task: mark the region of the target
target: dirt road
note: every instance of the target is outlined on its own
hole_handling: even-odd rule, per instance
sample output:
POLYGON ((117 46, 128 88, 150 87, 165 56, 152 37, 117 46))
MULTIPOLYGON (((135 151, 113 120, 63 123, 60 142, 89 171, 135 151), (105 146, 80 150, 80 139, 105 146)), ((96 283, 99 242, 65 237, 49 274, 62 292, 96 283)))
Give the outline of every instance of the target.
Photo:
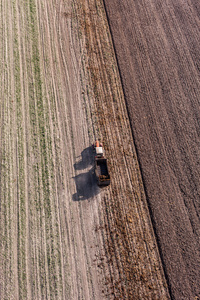
POLYGON ((163 299, 169 299, 168 290, 150 218, 134 146, 107 20, 102 1, 25 0, 0 0, 0 60, 1 64, 0 73, 0 161, 0 299, 163 299), (97 187, 93 173, 93 160, 90 146, 97 137, 103 140, 108 158, 112 180, 111 187, 101 190, 97 187))
POLYGON ((198 1, 167 1, 153 0, 135 1, 105 0, 107 12, 116 52, 132 127, 133 134, 153 222, 172 297, 176 299, 193 299, 200 297, 200 246, 199 242, 200 230, 200 186, 199 182, 200 172, 200 126, 200 106, 199 102, 200 84, 199 68, 200 20, 200 6, 198 1))

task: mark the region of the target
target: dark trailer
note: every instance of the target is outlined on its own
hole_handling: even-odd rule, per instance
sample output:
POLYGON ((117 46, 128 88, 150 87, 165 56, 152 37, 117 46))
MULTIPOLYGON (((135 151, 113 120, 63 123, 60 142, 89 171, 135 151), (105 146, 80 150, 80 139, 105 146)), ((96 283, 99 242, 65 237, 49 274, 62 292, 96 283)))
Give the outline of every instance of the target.
POLYGON ((110 184, 110 176, 108 170, 107 163, 107 159, 103 157, 95 157, 95 173, 97 178, 97 182, 99 186, 106 186, 110 184))

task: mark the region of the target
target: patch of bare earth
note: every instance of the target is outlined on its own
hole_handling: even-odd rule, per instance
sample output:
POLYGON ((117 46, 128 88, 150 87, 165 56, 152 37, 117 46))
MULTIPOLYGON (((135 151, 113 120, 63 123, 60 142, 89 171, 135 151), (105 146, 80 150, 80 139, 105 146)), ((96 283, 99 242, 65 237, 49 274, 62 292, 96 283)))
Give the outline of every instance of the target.
POLYGON ((200 89, 200 57, 199 53, 200 35, 200 2, 195 0, 189 1, 174 1, 146 0, 142 1, 128 0, 105 0, 108 17, 116 52, 136 147, 148 200, 163 262, 169 285, 172 298, 177 299, 200 299, 200 238, 200 186, 199 182, 200 172, 200 133, 199 129, 200 119, 199 93, 200 89))
POLYGON ((0 231, 1 284, 0 289, 0 299, 168 299, 169 296, 149 214, 131 132, 113 48, 103 4, 101 1, 58 1, 21 0, 5 1, 1 0, 0 12, 1 16, 0 31, 1 38, 0 51, 1 70, 0 107, 1 128, 0 133, 1 184, 0 231), (104 144, 109 162, 109 168, 112 179, 111 185, 104 189, 99 189, 96 184, 93 172, 93 155, 91 151, 91 144, 96 138, 100 138, 104 144))

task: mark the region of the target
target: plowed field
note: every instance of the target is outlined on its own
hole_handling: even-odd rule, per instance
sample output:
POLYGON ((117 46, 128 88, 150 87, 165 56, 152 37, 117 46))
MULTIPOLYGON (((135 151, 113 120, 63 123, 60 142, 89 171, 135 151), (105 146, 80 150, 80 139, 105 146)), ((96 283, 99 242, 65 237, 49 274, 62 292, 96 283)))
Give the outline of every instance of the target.
POLYGON ((162 0, 105 0, 106 7, 120 71, 133 134, 147 197, 165 271, 173 299, 200 299, 200 186, 199 182, 200 174, 200 50, 200 2, 193 0, 182 1, 162 0))
POLYGON ((50 0, 46 1, 34 0, 0 0, 0 63, 0 200, 0 299, 7 299, 168 299, 169 295, 146 200, 130 127, 119 74, 103 3, 98 0, 50 0), (93 155, 91 151, 91 145, 96 138, 102 139, 105 147, 112 179, 111 185, 103 190, 97 187, 93 173, 93 155))

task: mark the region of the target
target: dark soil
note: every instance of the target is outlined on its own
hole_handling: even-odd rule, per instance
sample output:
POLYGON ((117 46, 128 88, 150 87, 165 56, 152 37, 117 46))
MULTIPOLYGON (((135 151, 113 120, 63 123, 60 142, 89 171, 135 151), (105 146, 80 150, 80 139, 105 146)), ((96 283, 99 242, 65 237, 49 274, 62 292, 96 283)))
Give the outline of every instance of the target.
POLYGON ((150 210, 160 252, 171 294, 173 299, 197 299, 200 295, 200 245, 199 241, 200 231, 200 186, 199 182, 200 168, 200 138, 200 109, 199 102, 200 88, 199 65, 200 55, 199 51, 200 39, 200 2, 196 1, 169 0, 164 1, 158 0, 104 0, 116 53, 136 147, 150 210))

